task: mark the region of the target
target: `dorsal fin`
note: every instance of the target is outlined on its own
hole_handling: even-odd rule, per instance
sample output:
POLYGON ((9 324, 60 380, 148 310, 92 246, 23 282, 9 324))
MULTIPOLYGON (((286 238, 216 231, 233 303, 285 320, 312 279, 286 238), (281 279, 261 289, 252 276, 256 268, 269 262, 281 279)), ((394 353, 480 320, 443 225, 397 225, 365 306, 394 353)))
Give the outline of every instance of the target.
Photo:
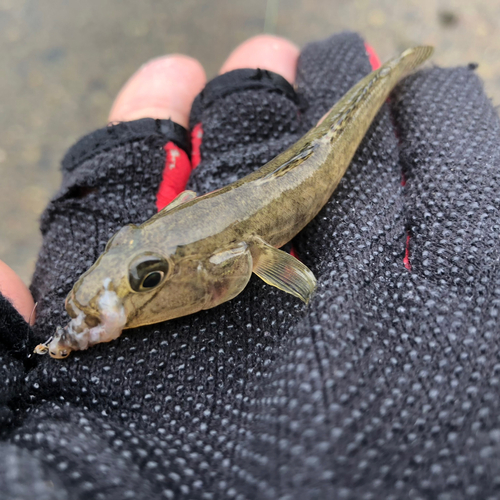
POLYGON ((161 210, 162 215, 163 214, 179 206, 196 198, 197 194, 193 191, 189 190, 185 190, 179 194, 176 198, 161 210))

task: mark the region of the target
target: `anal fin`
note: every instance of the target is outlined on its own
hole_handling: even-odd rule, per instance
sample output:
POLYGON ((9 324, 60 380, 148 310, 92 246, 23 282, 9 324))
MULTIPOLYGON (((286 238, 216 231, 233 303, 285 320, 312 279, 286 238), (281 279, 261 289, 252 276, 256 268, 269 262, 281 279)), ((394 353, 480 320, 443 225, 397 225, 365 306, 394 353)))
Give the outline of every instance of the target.
POLYGON ((252 242, 254 259, 254 263, 253 272, 267 283, 299 298, 306 303, 308 303, 316 287, 316 278, 310 269, 297 259, 284 251, 275 248, 269 245, 259 238, 252 242))

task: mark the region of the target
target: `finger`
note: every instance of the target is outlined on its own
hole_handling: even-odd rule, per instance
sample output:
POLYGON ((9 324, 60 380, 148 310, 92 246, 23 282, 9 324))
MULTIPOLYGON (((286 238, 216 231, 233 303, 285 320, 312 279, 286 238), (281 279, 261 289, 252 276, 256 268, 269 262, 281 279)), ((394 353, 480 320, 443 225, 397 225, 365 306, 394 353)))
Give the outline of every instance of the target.
POLYGON ((194 98, 202 89, 207 81, 203 67, 197 60, 183 55, 170 55, 152 60, 140 68, 129 80, 120 91, 112 107, 109 117, 110 122, 135 120, 142 118, 169 119, 187 128, 189 121, 189 114, 194 98))
MULTIPOLYGON (((487 283, 494 283, 499 256, 498 222, 500 215, 498 200, 500 196, 498 166, 500 162, 500 124, 497 112, 484 92, 482 83, 474 71, 474 66, 454 68, 434 68, 417 72, 405 79, 392 95, 391 106, 398 136, 399 152, 405 183, 405 206, 408 228, 407 260, 412 272, 454 290, 467 290, 470 297, 481 297, 487 283)), ((497 314, 492 310, 491 317, 497 314)))
POLYGON ((34 302, 30 292, 26 286, 15 272, 11 268, 1 261, 0 262, 0 291, 2 295, 8 299, 28 323, 31 319, 31 324, 34 324, 34 302))
POLYGON ((299 55, 299 48, 291 42, 283 38, 270 35, 258 35, 240 44, 229 56, 221 67, 220 74, 228 72, 236 69, 247 68, 257 69, 256 68, 269 70, 279 74, 285 78, 288 82, 293 84, 295 80, 297 63, 299 55))

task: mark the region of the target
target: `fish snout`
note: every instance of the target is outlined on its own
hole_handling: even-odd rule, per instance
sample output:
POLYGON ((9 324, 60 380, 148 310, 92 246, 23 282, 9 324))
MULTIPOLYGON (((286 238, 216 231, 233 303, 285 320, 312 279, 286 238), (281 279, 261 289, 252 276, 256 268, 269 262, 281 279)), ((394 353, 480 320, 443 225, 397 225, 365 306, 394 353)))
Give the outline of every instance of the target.
POLYGON ((72 318, 75 329, 91 328, 96 327, 100 322, 100 311, 93 307, 81 305, 76 298, 73 290, 66 299, 65 306, 68 315, 72 318), (79 321, 74 321, 80 318, 82 319, 79 321))
POLYGON ((72 351, 78 348, 76 344, 72 334, 68 332, 68 327, 62 328, 57 326, 56 332, 54 336, 51 341, 47 344, 47 348, 49 353, 52 358, 59 359, 63 359, 69 356, 72 351))

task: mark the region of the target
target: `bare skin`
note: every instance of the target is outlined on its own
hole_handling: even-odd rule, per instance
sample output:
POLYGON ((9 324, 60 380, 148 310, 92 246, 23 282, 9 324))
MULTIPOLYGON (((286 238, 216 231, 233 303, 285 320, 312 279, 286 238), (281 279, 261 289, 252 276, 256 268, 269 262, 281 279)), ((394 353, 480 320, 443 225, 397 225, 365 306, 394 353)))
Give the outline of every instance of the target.
POLYGON ((34 306, 34 302, 30 292, 26 286, 15 272, 8 266, 4 262, 0 261, 0 291, 14 306, 27 322, 31 320, 31 324, 33 324, 35 319, 34 306))
MULTIPOLYGON (((153 59, 141 67, 126 83, 120 91, 112 106, 109 116, 109 122, 128 121, 143 118, 171 119, 187 128, 192 101, 206 83, 206 77, 202 65, 196 60, 187 56, 174 54, 153 59)), ((297 46, 284 38, 268 35, 259 35, 244 42, 233 51, 221 67, 220 73, 242 68, 263 68, 280 74, 292 84, 294 83, 299 50, 297 46)), ((12 269, 0 260, 0 291, 14 306, 27 322, 35 323, 34 301, 27 287, 12 269)))

